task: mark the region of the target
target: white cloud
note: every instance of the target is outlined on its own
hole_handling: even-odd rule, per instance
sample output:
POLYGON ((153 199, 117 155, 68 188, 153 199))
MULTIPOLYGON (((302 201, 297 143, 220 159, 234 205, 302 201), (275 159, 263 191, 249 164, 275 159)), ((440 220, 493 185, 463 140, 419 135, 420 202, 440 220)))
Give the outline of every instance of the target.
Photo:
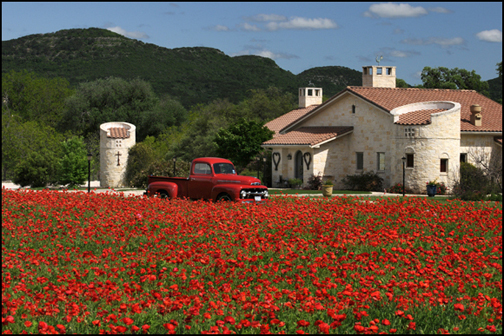
POLYGON ((456 45, 461 45, 465 44, 465 40, 463 38, 459 37, 450 38, 430 37, 432 38, 424 39, 405 39, 400 42, 403 43, 413 45, 428 45, 435 44, 446 47, 456 45))
POLYGON ((148 39, 149 37, 148 35, 142 32, 129 32, 118 26, 114 27, 110 27, 106 29, 110 31, 111 31, 130 38, 139 39, 148 39))
POLYGON ((275 14, 259 14, 249 18, 251 19, 251 20, 260 22, 273 21, 285 21, 288 19, 284 16, 275 14))
POLYGON ((494 30, 488 30, 482 31, 476 34, 477 37, 481 40, 489 42, 497 42, 501 43, 502 41, 502 31, 501 31, 497 29, 492 29, 494 30))
POLYGON ((212 28, 212 29, 216 31, 229 31, 230 29, 226 26, 221 25, 217 25, 212 28))
POLYGON ((243 23, 242 25, 242 29, 248 31, 261 31, 261 29, 255 25, 252 25, 248 23, 243 23))
POLYGON ((298 17, 291 17, 288 21, 282 22, 269 22, 266 26, 268 30, 273 31, 281 29, 333 29, 338 28, 337 23, 330 19, 324 18, 316 18, 314 19, 298 17))
POLYGON ((385 60, 387 60, 392 57, 397 58, 405 58, 420 55, 420 53, 416 51, 408 50, 401 50, 390 48, 381 48, 378 54, 384 56, 385 60))
POLYGON ((428 14, 427 10, 422 7, 412 7, 411 5, 407 4, 381 3, 383 4, 374 4, 369 7, 369 10, 364 13, 364 16, 370 17, 393 18, 416 17, 428 14))
POLYGON ((428 8, 429 11, 438 13, 445 14, 453 13, 452 11, 443 7, 435 7, 431 8, 428 8))
POLYGON ((269 58, 274 60, 279 59, 288 59, 299 58, 298 56, 290 54, 284 53, 276 53, 269 50, 252 46, 247 49, 238 52, 230 55, 233 56, 252 55, 264 57, 269 58))

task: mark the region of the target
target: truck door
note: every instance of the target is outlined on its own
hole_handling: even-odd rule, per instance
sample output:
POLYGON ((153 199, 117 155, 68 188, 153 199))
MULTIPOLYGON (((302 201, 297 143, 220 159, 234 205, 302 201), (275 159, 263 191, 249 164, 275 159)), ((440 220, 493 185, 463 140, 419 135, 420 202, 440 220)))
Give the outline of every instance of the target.
POLYGON ((201 162, 194 164, 193 171, 190 177, 189 186, 189 197, 196 199, 210 199, 211 195, 211 191, 213 186, 212 178, 213 176, 210 164, 201 162))

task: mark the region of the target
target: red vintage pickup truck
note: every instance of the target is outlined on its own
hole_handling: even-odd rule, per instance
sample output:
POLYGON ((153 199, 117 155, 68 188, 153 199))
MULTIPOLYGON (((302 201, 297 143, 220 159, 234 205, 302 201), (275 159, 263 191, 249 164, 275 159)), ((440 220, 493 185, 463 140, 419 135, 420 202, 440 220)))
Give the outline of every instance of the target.
POLYGON ((164 198, 169 198, 184 197, 194 199, 201 199, 217 201, 221 200, 228 201, 238 201, 244 203, 257 203, 264 202, 268 197, 268 190, 266 186, 261 185, 260 180, 253 177, 237 175, 234 166, 231 161, 220 158, 213 158, 207 157, 193 160, 191 166, 190 175, 188 178, 174 177, 149 176, 147 189, 144 194, 150 196, 158 196, 164 198))

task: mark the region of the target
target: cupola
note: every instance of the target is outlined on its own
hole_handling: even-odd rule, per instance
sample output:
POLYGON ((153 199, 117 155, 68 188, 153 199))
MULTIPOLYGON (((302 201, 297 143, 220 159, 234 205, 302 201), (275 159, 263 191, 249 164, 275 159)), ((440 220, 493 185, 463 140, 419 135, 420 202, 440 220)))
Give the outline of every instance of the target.
POLYGON ((373 87, 392 88, 396 87, 396 66, 384 66, 378 65, 376 66, 363 66, 362 81, 362 87, 373 87))
POLYGON ((303 108, 307 107, 311 105, 318 105, 322 104, 322 88, 318 88, 311 86, 307 86, 309 87, 305 87, 299 88, 299 108, 303 108))

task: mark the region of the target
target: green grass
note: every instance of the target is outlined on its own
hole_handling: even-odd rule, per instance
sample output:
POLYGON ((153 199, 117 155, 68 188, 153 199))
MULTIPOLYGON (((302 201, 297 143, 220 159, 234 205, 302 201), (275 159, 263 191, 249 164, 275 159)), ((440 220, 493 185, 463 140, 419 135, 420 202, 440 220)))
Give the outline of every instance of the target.
MULTIPOLYGON (((270 195, 289 194, 289 195, 300 194, 322 194, 322 190, 313 190, 291 189, 269 189, 268 191, 270 195)), ((373 194, 370 192, 366 191, 362 191, 340 190, 333 190, 333 195, 336 194, 373 194)))

